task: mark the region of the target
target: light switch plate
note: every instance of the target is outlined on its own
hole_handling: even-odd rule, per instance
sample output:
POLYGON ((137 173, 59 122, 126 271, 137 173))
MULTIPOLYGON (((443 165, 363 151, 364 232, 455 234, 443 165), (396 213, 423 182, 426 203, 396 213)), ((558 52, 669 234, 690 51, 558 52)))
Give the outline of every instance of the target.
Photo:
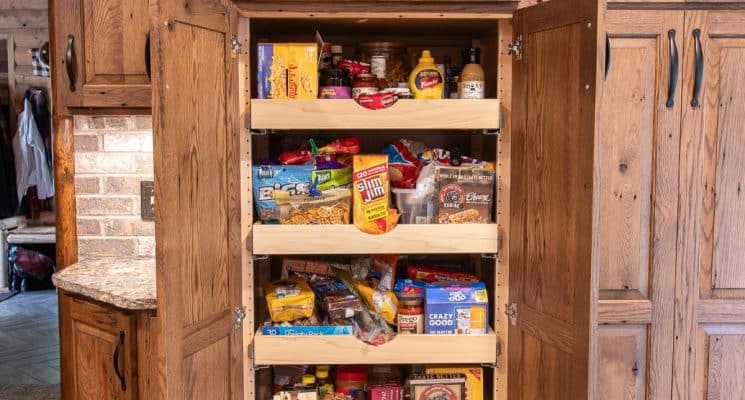
POLYGON ((140 181, 141 213, 141 219, 144 220, 152 221, 155 219, 154 210, 155 203, 154 190, 154 181, 140 181))

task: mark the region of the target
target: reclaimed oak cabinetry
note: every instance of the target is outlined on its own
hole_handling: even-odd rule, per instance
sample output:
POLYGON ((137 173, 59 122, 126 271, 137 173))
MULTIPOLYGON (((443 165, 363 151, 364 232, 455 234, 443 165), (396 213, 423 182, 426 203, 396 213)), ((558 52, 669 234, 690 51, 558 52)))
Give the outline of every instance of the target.
POLYGON ((149 108, 151 104, 149 72, 149 13, 147 0, 53 0, 54 57, 55 107, 56 114, 67 114, 67 108, 149 108))
POLYGON ((738 398, 745 396, 741 378, 744 366, 741 355, 745 349, 745 289, 741 261, 744 251, 745 208, 740 196, 744 149, 741 143, 742 113, 744 107, 745 11, 665 10, 611 10, 606 13, 609 51, 602 101, 600 140, 603 149, 601 194, 601 240, 598 366, 598 393, 602 399, 653 398, 695 399, 738 398))
POLYGON ((118 311, 114 307, 95 302, 70 294, 59 292, 61 346, 64 350, 61 368, 63 398, 73 400, 113 399, 130 400, 137 399, 138 382, 137 363, 137 328, 135 314, 118 311))
POLYGON ((554 0, 516 11, 509 2, 327 2, 197 1, 160 0, 152 7, 155 159, 158 310, 162 332, 162 398, 265 399, 272 383, 264 365, 329 362, 482 362, 488 365, 488 399, 653 399, 732 398, 741 393, 745 328, 745 284, 740 266, 745 215, 740 199, 742 148, 740 141, 745 36, 743 11, 605 10, 604 1, 554 0), (377 122, 374 113, 358 119, 352 103, 251 101, 254 42, 265 37, 297 39, 302 24, 322 24, 333 33, 397 35, 397 25, 411 24, 434 35, 446 25, 454 43, 466 39, 483 47, 489 90, 499 99, 473 105, 456 102, 457 118, 413 107, 365 133, 367 138, 387 139, 380 128, 404 129, 402 114, 421 132, 439 122, 452 124, 441 138, 461 135, 460 130, 500 129, 490 140, 477 132, 469 137, 470 148, 496 155, 500 179, 494 224, 450 229, 475 240, 444 240, 436 226, 426 231, 415 225, 369 241, 352 227, 309 227, 305 230, 254 224, 251 183, 246 174, 253 161, 268 156, 269 138, 251 135, 251 129, 291 131, 301 129, 363 129, 377 122), (488 276, 494 298, 489 335, 444 343, 442 338, 410 338, 371 350, 350 339, 264 337, 256 333, 262 321, 261 284, 270 277, 271 257, 283 254, 367 254, 387 248, 394 252, 465 253, 476 257, 482 276, 488 276), (347 118, 313 118, 328 112, 341 113, 347 118), (498 254, 496 262, 482 261, 479 253, 498 254), (445 352, 427 359, 429 346, 445 352), (452 356, 459 345, 470 350, 452 356), (499 107, 502 119, 490 112, 499 107))

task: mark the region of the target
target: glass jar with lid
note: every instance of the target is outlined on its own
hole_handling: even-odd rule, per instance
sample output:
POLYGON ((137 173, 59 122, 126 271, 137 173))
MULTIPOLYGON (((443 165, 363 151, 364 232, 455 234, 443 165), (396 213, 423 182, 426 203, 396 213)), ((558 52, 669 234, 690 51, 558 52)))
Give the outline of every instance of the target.
POLYGON ((381 87, 395 87, 398 82, 407 81, 411 72, 411 68, 405 46, 399 43, 379 41, 381 42, 364 42, 359 45, 359 56, 362 62, 375 64, 379 69, 382 65, 385 72, 381 74, 385 77, 381 81, 381 87), (372 57, 376 57, 374 61, 372 57))

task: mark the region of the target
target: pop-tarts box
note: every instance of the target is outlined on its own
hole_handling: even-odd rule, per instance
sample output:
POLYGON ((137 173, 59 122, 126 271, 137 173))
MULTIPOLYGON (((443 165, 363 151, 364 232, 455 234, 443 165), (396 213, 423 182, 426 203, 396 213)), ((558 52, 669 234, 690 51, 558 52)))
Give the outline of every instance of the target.
POLYGON ((430 334, 486 334, 488 330, 488 296, 485 282, 438 282, 426 284, 425 293, 425 333, 430 334))
POLYGON ((318 94, 318 70, 317 59, 318 51, 316 43, 257 43, 257 94, 259 99, 316 99, 318 94))

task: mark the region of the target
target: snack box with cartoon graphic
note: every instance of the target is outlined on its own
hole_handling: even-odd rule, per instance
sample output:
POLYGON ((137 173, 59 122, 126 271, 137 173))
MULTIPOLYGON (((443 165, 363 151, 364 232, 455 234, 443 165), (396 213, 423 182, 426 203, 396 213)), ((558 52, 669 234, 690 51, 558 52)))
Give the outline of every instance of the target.
POLYGON ((430 334, 488 334, 488 297, 485 282, 437 282, 427 284, 425 291, 425 333, 430 334))
POLYGON ((318 51, 316 43, 259 43, 257 58, 257 93, 259 99, 316 99, 318 94, 318 51))

